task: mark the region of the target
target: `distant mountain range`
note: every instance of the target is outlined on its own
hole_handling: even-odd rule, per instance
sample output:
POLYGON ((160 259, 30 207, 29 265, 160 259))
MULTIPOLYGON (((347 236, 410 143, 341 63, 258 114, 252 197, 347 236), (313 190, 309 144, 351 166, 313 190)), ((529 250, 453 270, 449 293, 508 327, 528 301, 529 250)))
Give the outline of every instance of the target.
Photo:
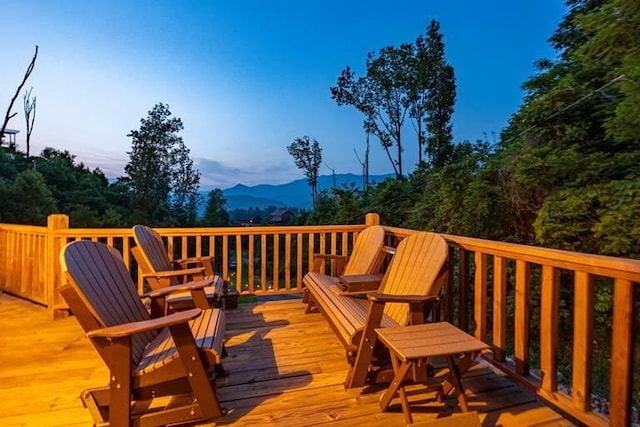
MULTIPOLYGON (((275 185, 262 184, 253 186, 239 185, 223 190, 227 203, 228 210, 241 209, 247 209, 251 207, 265 208, 270 206, 283 207, 295 207, 308 209, 312 207, 312 203, 309 186, 306 179, 300 179, 285 184, 275 185)), ((332 188, 335 178, 335 186, 340 188, 354 184, 357 188, 362 188, 362 176, 353 174, 319 175, 318 186, 320 191, 332 188)), ((369 183, 378 183, 393 175, 369 175, 369 183)), ((206 200, 207 191, 203 191, 203 196, 206 200)))

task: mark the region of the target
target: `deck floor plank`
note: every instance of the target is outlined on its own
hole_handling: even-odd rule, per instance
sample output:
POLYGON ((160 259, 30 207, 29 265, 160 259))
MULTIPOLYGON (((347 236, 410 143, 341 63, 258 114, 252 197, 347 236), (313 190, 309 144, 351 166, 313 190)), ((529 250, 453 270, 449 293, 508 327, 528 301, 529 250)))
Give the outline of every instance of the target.
MULTIPOLYGON (((289 426, 307 426, 324 425, 384 427, 405 425, 398 400, 394 400, 389 412, 381 413, 378 404, 383 387, 344 390, 347 365, 344 349, 319 313, 304 314, 304 305, 298 300, 283 300, 238 305, 238 309, 227 311, 226 346, 230 356, 222 362, 230 375, 215 380, 219 399, 228 412, 226 416, 204 425, 245 426, 266 425, 289 426)), ((0 299, 0 426, 88 426, 92 424, 89 412, 82 407, 79 396, 83 389, 104 384, 108 376, 107 370, 73 317, 55 321, 48 321, 47 309, 3 293, 0 299)), ((568 426, 572 424, 526 391, 485 365, 478 363, 469 370, 463 379, 471 409, 477 410, 484 425, 520 426, 547 425, 568 426)), ((406 387, 416 426, 460 411, 453 396, 438 404, 434 392, 418 385, 406 387)))

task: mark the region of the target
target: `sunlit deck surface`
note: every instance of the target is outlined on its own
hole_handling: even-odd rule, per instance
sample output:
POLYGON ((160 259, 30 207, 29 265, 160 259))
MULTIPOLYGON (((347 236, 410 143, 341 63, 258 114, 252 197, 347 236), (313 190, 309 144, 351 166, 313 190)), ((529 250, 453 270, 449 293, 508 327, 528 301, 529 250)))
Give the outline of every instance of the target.
MULTIPOLYGON (((218 397, 229 414, 208 425, 256 426, 261 425, 303 426, 311 425, 386 426, 405 425, 399 402, 395 400, 390 412, 380 413, 378 402, 382 388, 345 390, 343 384, 348 367, 343 348, 320 314, 306 314, 300 299, 241 304, 237 310, 228 310, 227 345, 229 356, 224 362, 229 375, 217 380, 218 397)), ((89 412, 83 408, 79 396, 84 388, 107 384, 108 373, 101 360, 73 317, 55 321, 48 320, 46 308, 4 294, 0 298, 0 426, 87 426, 93 424, 89 412)), ((477 363, 463 378, 471 409, 479 411, 484 426, 573 425, 529 393, 482 363, 477 363)), ((421 425, 445 416, 455 416, 460 413, 458 406, 452 413, 450 408, 456 403, 455 399, 448 399, 445 406, 436 402, 434 392, 426 392, 423 386, 412 386, 408 388, 415 425, 421 425)))

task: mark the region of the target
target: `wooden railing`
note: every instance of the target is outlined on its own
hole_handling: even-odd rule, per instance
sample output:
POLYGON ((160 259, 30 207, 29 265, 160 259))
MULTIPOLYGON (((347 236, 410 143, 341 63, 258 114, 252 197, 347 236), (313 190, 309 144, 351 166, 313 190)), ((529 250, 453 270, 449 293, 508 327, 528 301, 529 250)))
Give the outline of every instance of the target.
MULTIPOLYGON (((640 261, 557 250, 449 235, 444 235, 450 246, 450 279, 443 296, 443 316, 491 345, 493 351, 484 355, 485 359, 537 393, 541 397, 587 425, 625 426, 632 422, 634 358, 637 289, 640 278, 640 261), (591 402, 593 383, 593 364, 594 338, 594 296, 602 285, 612 287, 612 315, 609 372, 609 419, 592 409, 591 402), (559 311, 561 291, 572 294, 569 306, 571 335, 567 342, 561 341, 559 311), (572 354, 567 388, 559 377, 558 350, 568 346, 572 354), (540 322, 529 322, 535 308, 539 313, 540 322), (539 366, 539 375, 530 366, 533 362, 539 366)), ((251 227, 156 229, 165 238, 171 258, 215 254, 218 258, 218 269, 224 278, 232 281, 240 293, 261 295, 300 292, 303 275, 314 252, 348 254, 356 235, 366 226, 378 223, 378 215, 368 214, 364 225, 345 226, 251 227)), ((133 243, 131 229, 72 229, 65 215, 52 215, 46 228, 0 224, 0 283, 7 291, 49 306, 53 317, 64 306, 56 291, 61 282, 58 254, 65 242, 80 239, 102 241, 120 250, 135 277, 137 269, 129 251, 133 243)), ((389 242, 392 246, 415 230, 386 227, 389 242)), ((144 284, 138 276, 140 292, 144 284)))
POLYGON ((537 393, 541 397, 587 425, 628 426, 632 420, 634 363, 638 356, 634 358, 637 288, 640 281, 640 261, 557 250, 456 236, 444 235, 451 248, 451 261, 457 263, 445 300, 445 315, 452 320, 457 311, 457 324, 464 329, 471 329, 475 337, 493 345, 493 352, 485 355, 485 359, 537 393), (592 405, 594 339, 601 342, 604 337, 594 337, 594 309, 596 286, 613 287, 611 334, 609 361, 609 396, 601 396, 608 402, 609 418, 595 411, 592 405), (564 309, 569 312, 571 335, 566 342, 562 341, 559 315, 561 282, 565 293, 572 293, 572 306, 564 309), (558 352, 561 347, 571 349, 571 376, 563 388, 559 377, 558 352), (539 321, 534 331, 531 319, 534 301, 539 302, 539 321), (529 371, 532 354, 539 360, 540 374, 536 376, 529 371), (507 301, 513 301, 514 311, 512 315, 507 312, 507 301), (539 337, 537 343, 530 340, 532 335, 539 337), (514 325, 508 335, 507 323, 514 325), (458 302, 454 306, 454 294, 458 302))
MULTIPOLYGON (((232 227, 198 228, 160 228, 156 229, 164 239, 171 259, 216 254, 217 271, 241 293, 257 295, 283 293, 297 293, 302 291, 302 276, 308 269, 309 262, 315 252, 346 255, 350 251, 357 234, 368 225, 377 223, 379 216, 372 214, 365 218, 365 225, 232 227)), ((104 242, 120 251, 126 264, 138 282, 139 291, 143 292, 144 282, 129 251, 134 244, 131 228, 69 228, 69 218, 65 215, 50 215, 47 227, 34 227, 5 224, 0 225, 0 253, 5 254, 0 265, 0 284, 6 291, 48 306, 52 317, 65 316, 67 307, 56 290, 63 285, 58 256, 63 246, 70 241, 85 239, 104 242)), ((335 264, 326 267, 333 269, 335 264)))
POLYGON ((14 294, 41 304, 47 304, 48 294, 46 286, 45 262, 47 250, 47 227, 35 226, 0 224, 0 290, 4 289, 14 294))

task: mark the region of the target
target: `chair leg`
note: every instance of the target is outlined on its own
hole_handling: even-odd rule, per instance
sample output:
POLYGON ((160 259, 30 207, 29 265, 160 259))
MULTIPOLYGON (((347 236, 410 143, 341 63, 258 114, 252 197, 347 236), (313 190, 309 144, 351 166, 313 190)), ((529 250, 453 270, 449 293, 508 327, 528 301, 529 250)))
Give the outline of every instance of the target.
POLYGON ((197 349, 195 343, 191 330, 188 324, 178 324, 170 327, 170 330, 186 372, 188 373, 187 378, 192 390, 194 396, 197 400, 199 408, 203 415, 203 419, 210 419, 222 416, 223 412, 220 406, 214 390, 214 386, 208 377, 197 349))
POLYGON ((350 367, 345 384, 345 388, 363 387, 365 384, 375 345, 377 341, 377 335, 374 328, 379 327, 382 318, 384 307, 384 303, 370 302, 366 325, 363 331, 357 354, 356 355, 355 363, 350 367))
POLYGON ((125 426, 130 425, 131 419, 131 384, 132 380, 131 375, 131 340, 129 336, 122 338, 112 338, 112 342, 110 347, 112 364, 110 373, 109 400, 109 424, 115 426, 125 426))

